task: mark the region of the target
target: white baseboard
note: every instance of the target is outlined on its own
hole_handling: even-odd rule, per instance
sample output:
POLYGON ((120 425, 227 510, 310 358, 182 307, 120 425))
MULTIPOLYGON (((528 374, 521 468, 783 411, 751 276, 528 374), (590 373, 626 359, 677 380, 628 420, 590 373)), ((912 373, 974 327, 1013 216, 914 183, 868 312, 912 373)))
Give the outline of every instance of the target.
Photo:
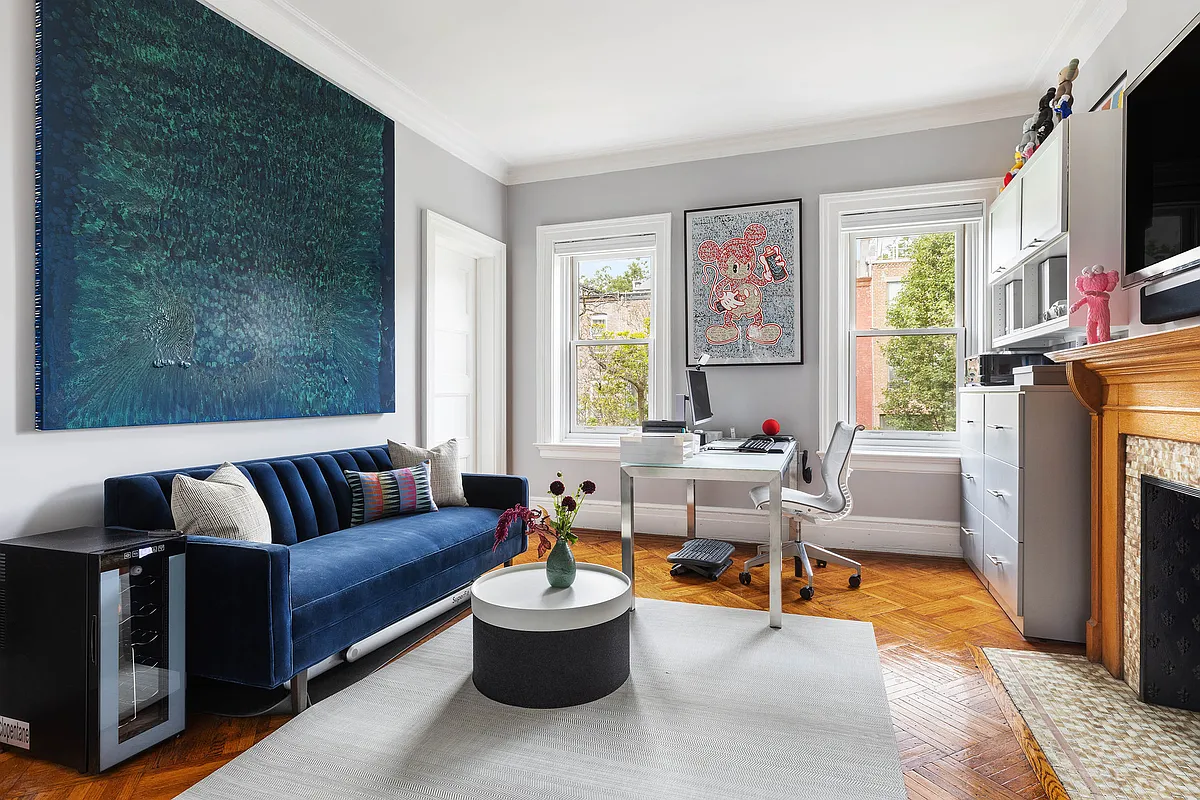
MULTIPOLYGON (((857 516, 853 514, 839 521, 820 525, 806 524, 803 530, 803 539, 829 548, 962 558, 958 523, 954 521, 857 516)), ((767 512, 746 508, 714 507, 699 506, 696 510, 697 536, 734 542, 765 543, 768 537, 767 512)), ((635 508, 635 528, 637 532, 684 537, 686 533, 686 511, 683 505, 638 502, 635 508)), ((588 497, 576 517, 576 525, 581 528, 610 531, 620 531, 620 503, 615 501, 600 501, 588 497)), ((542 505, 552 509, 552 499, 547 496, 534 496, 529 499, 535 507, 542 505)))

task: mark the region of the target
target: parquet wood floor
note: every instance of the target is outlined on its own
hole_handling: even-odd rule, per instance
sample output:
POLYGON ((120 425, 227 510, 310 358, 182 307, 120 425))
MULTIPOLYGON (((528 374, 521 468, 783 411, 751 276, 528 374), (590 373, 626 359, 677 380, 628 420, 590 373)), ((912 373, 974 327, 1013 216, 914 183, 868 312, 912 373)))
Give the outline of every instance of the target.
MULTIPOLYGON (((819 572, 813 601, 798 600, 799 581, 784 570, 784 612, 872 622, 875 628, 910 800, 1035 800, 1046 797, 966 645, 1082 652, 1082 646, 1026 643, 962 560, 861 553, 865 576, 860 590, 846 587, 847 570, 833 567, 819 572)), ((18 751, 0 752, 0 797, 24 800, 136 798, 142 800, 173 797, 288 721, 284 716, 235 719, 195 714, 182 737, 162 744, 97 778, 27 758, 18 751)), ((717 582, 669 576, 665 556, 679 547, 679 539, 644 535, 637 538, 638 596, 753 609, 766 609, 766 574, 760 568, 749 587, 738 584, 739 562, 752 554, 750 547, 739 547, 735 565, 717 582)), ((613 533, 583 533, 576 549, 577 558, 620 568, 620 539, 613 533)), ((780 702, 820 702, 819 698, 798 697, 780 702)))

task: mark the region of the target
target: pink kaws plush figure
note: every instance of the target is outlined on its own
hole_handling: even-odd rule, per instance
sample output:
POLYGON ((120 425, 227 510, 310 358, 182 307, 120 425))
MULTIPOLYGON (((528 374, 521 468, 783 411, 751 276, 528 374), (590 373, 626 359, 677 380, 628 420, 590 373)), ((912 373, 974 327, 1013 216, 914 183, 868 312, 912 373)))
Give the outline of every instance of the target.
POLYGON ((1106 271, 1100 264, 1085 268, 1075 281, 1075 287, 1083 296, 1071 306, 1070 311, 1074 312, 1086 304, 1088 309, 1086 330, 1088 344, 1110 341, 1111 336, 1110 331, 1111 326, 1109 304, 1110 294, 1116 287, 1119 281, 1119 274, 1115 271, 1106 271))

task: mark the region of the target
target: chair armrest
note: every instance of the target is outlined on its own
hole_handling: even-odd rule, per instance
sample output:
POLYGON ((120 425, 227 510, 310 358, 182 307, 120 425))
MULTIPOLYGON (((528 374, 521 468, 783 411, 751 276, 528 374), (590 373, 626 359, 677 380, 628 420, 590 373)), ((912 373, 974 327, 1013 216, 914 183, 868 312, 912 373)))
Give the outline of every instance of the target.
POLYGON ((518 504, 528 507, 529 499, 528 479, 520 476, 463 473, 462 478, 465 495, 470 506, 483 508, 506 509, 518 504))
POLYGON ((187 664, 189 674, 272 689, 292 677, 291 605, 289 576, 290 552, 287 546, 271 543, 258 543, 204 536, 187 536, 187 664))

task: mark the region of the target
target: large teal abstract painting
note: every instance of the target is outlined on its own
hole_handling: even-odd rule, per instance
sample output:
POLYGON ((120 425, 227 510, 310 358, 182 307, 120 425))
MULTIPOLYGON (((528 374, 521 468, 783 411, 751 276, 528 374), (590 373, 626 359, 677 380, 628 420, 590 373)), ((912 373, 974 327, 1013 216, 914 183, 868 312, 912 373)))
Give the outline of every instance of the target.
POLYGON ((381 413, 395 410, 393 124, 385 116, 194 0, 42 0, 37 7, 36 300, 36 428, 57 429, 381 413))

